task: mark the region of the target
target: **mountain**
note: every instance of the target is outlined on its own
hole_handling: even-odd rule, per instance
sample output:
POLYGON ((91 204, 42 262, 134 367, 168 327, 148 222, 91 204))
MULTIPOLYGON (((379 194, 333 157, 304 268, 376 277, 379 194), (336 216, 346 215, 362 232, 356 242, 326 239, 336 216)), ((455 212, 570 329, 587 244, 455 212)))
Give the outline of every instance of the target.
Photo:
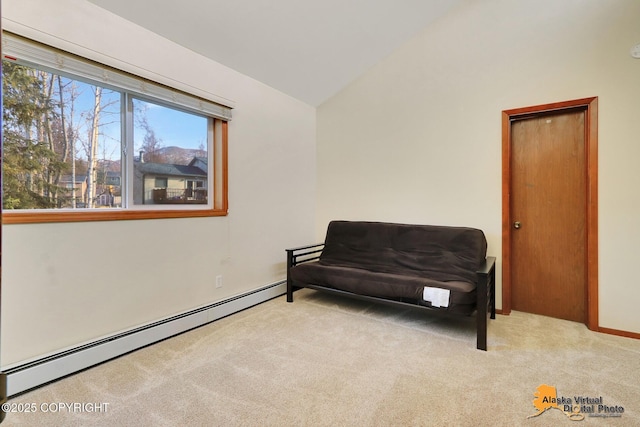
POLYGON ((158 149, 153 153, 144 153, 145 161, 185 165, 189 163, 194 157, 206 157, 206 150, 192 149, 173 146, 163 147, 158 149))

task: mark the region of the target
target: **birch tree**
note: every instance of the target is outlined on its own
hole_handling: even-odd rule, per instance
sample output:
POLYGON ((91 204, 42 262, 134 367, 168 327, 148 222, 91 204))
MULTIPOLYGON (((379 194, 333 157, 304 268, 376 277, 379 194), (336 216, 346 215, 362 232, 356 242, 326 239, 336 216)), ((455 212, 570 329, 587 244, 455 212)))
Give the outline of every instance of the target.
POLYGON ((101 106, 102 88, 97 86, 95 88, 95 100, 94 104, 93 115, 89 132, 88 166, 87 181, 87 199, 88 207, 92 208, 95 207, 96 174, 97 157, 98 151, 99 129, 101 106))

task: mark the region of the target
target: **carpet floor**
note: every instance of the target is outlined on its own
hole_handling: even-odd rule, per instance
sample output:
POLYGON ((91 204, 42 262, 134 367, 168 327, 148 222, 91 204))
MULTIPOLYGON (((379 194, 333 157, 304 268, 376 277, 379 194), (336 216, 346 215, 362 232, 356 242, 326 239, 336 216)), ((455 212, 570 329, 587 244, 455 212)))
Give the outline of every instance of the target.
POLYGON ((426 311, 385 306, 300 289, 290 305, 283 296, 10 399, 8 403, 36 408, 34 413, 9 413, 2 426, 415 426, 545 426, 574 425, 570 417, 576 403, 582 403, 578 417, 585 426, 640 426, 640 340, 591 332, 582 324, 518 312, 489 321, 488 352, 475 349, 475 321, 471 318, 437 316, 426 311))

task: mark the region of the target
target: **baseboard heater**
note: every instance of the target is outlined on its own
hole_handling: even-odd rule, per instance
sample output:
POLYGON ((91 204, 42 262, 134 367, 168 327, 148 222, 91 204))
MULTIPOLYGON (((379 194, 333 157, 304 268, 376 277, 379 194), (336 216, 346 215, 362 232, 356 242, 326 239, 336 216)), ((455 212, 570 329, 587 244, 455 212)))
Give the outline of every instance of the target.
POLYGON ((6 376, 6 396, 10 397, 37 387, 157 342, 228 316, 286 293, 286 282, 278 282, 244 294, 130 330, 23 364, 8 366, 3 372, 6 376))

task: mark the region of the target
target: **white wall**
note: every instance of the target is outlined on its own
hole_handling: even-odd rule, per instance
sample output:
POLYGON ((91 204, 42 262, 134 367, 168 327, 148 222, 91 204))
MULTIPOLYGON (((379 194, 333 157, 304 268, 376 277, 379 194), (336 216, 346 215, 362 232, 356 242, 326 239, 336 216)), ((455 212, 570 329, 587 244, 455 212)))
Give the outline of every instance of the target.
POLYGON ((235 104, 234 117, 229 128, 229 213, 228 217, 56 224, 4 225, 2 231, 2 306, 1 355, 2 366, 11 365, 258 288, 285 279, 285 248, 313 241, 315 210, 315 109, 258 82, 168 41, 83 0, 4 0, 2 6, 3 28, 161 82, 235 104), (223 288, 215 289, 215 275, 223 275, 223 288))
MULTIPOLYGON (((422 32, 344 90, 317 109, 318 196, 317 237, 322 236, 330 219, 361 219, 472 226, 485 230, 491 255, 498 255, 498 270, 501 266, 501 110, 595 96, 599 96, 599 326, 640 333, 637 243, 640 239, 640 173, 636 164, 640 154, 640 60, 630 57, 629 49, 640 42, 640 3, 636 0, 486 0, 468 2, 422 32)), ((497 297, 501 299, 501 280, 497 297)))

